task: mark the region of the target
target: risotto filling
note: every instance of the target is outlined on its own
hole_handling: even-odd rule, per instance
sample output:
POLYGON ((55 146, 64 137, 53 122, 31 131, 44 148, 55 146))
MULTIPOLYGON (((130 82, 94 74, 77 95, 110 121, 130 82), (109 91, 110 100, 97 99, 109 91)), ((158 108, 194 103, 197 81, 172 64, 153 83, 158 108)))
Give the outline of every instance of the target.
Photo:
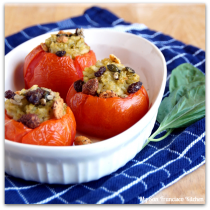
POLYGON ((5 102, 5 108, 8 116, 16 121, 21 122, 29 128, 33 128, 38 127, 41 123, 50 119, 58 119, 62 118, 62 116, 66 114, 66 110, 67 106, 64 102, 62 98, 60 98, 59 93, 46 88, 41 88, 35 85, 28 89, 23 89, 20 91, 12 92, 14 91, 9 90, 5 92, 5 98, 8 98, 5 102))
POLYGON ((79 80, 74 83, 74 87, 77 92, 82 92, 86 94, 92 95, 104 98, 116 97, 120 97, 124 98, 128 96, 128 95, 137 91, 141 88, 142 83, 140 81, 140 77, 135 72, 132 68, 124 66, 117 57, 112 54, 108 57, 100 61, 97 61, 95 65, 86 68, 83 72, 84 78, 83 76, 83 81, 79 80))
POLYGON ((85 54, 89 52, 90 51, 90 47, 85 43, 84 38, 83 29, 79 29, 77 28, 75 32, 75 33, 61 31, 60 30, 58 34, 52 34, 49 38, 45 40, 45 43, 41 43, 41 45, 44 51, 48 52, 53 53, 60 57, 67 56, 71 57, 73 60, 76 56, 85 54))

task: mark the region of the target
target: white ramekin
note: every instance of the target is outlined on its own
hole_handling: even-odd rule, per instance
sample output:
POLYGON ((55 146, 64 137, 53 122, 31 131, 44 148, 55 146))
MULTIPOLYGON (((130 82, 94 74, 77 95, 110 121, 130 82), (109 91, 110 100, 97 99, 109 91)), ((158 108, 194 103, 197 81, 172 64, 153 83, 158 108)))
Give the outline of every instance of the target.
MULTIPOLYGON (((144 143, 150 135, 155 123, 158 109, 165 89, 167 71, 164 57, 158 48, 150 42, 142 37, 131 34, 101 29, 85 29, 85 38, 86 42, 96 54, 98 60, 108 57, 110 53, 119 57, 122 63, 131 67, 140 75, 140 79, 148 92, 150 103, 150 108, 147 114, 139 121, 127 130, 120 134, 109 139, 101 141, 95 140, 96 143, 90 145, 59 147, 41 146, 22 144, 10 141, 5 139, 5 173, 27 180, 35 181, 43 183, 69 184, 86 182, 96 180, 115 171, 124 165, 136 155, 141 150, 144 143)), ((49 37, 49 34, 45 34, 28 41, 20 45, 5 56, 5 90, 11 90, 15 91, 24 88, 23 71, 23 63, 26 56, 32 49, 49 37)))

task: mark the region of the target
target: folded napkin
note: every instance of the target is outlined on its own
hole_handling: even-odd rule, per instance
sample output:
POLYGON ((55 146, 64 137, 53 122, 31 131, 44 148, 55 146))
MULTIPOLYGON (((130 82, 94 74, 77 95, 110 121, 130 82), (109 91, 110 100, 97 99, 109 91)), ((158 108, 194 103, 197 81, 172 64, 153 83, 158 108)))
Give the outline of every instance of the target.
MULTIPOLYGON (((184 129, 179 129, 173 132, 165 139, 159 142, 151 142, 129 162, 124 166, 111 174, 96 181, 81 184, 65 185, 45 184, 19 179, 5 174, 5 203, 8 204, 136 204, 143 203, 151 197, 163 189, 171 185, 186 175, 197 169, 200 166, 205 163, 205 118, 184 129)), ((5 38, 5 55, 20 44, 30 39, 42 34, 59 30, 78 28, 106 28, 110 30, 122 31, 146 38, 160 49, 164 56, 167 64, 167 83, 165 89, 164 97, 169 95, 169 88, 168 88, 171 71, 181 63, 191 63, 205 74, 205 51, 191 45, 187 45, 165 34, 148 29, 144 24, 132 24, 127 22, 104 9, 97 7, 92 7, 84 12, 82 16, 67 19, 63 21, 33 26, 5 38)), ((158 128, 158 122, 156 122, 153 132, 158 128)))

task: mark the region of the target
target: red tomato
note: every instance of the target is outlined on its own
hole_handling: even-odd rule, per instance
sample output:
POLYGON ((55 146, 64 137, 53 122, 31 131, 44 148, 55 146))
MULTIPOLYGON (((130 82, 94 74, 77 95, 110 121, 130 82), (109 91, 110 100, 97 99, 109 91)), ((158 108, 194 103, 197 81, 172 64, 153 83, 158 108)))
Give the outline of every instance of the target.
POLYGON ((56 92, 59 92, 61 97, 65 100, 68 90, 72 83, 82 77, 84 77, 82 73, 85 67, 88 67, 95 64, 96 60, 95 53, 91 50, 85 54, 80 56, 76 56, 74 60, 69 57, 70 56, 59 57, 52 53, 45 52, 40 45, 35 48, 26 56, 24 66, 24 74, 25 88, 28 89, 34 85, 38 85, 39 87, 43 87, 48 88, 56 92))
POLYGON ((6 113, 6 110, 5 113, 5 138, 12 141, 19 142, 21 143, 22 141, 22 137, 32 130, 32 129, 29 128, 23 125, 23 124, 16 121, 10 118, 9 117, 6 113))
POLYGON ((76 120, 77 126, 77 130, 90 135, 103 138, 109 138, 114 136, 124 131, 133 125, 143 117, 147 113, 149 106, 149 100, 147 92, 143 86, 135 93, 131 94, 126 98, 115 97, 113 98, 102 98, 96 97, 89 95, 84 94, 81 92, 76 92, 72 84, 69 90, 67 96, 66 101, 68 105, 71 109, 74 114, 76 120))
POLYGON ((52 119, 44 122, 40 124, 40 126, 34 129, 32 129, 28 128, 21 123, 9 118, 7 114, 5 112, 5 138, 9 140, 27 144, 39 145, 54 146, 71 146, 73 143, 76 133, 76 124, 74 116, 72 112, 68 106, 67 108, 67 113, 60 119, 52 119))

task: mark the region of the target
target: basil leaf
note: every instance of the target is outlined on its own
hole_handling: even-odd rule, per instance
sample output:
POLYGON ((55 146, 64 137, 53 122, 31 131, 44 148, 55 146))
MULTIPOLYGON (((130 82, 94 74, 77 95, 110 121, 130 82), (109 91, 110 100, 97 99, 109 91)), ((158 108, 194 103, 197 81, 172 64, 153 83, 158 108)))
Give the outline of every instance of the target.
POLYGON ((189 91, 193 88, 194 88, 200 85, 205 85, 205 82, 201 81, 195 81, 197 82, 193 82, 187 85, 182 85, 174 90, 169 96, 164 98, 158 110, 157 120, 160 124, 162 122, 165 117, 173 108, 177 103, 182 96, 183 96, 189 91))
POLYGON ((205 75, 201 71, 190 64, 186 63, 179 66, 172 71, 170 80, 169 85, 170 94, 168 97, 164 98, 158 110, 157 120, 160 124, 159 128, 149 137, 147 143, 150 141, 160 141, 167 137, 175 129, 181 127, 186 127, 190 125, 204 117, 205 117, 205 75), (163 131, 167 131, 165 135, 157 139, 153 138, 163 131))
POLYGON ((174 91, 174 90, 182 85, 187 85, 193 82, 197 81, 201 81, 205 82, 205 76, 199 69, 188 63, 183 63, 185 64, 182 64, 177 67, 172 71, 171 76, 169 83, 169 88, 170 92, 174 91))
POLYGON ((205 116, 205 86, 204 84, 194 88, 189 91, 182 97, 180 99, 178 102, 170 112, 163 120, 159 128, 158 127, 159 132, 160 132, 167 129, 172 128, 186 127, 192 124, 205 116))

